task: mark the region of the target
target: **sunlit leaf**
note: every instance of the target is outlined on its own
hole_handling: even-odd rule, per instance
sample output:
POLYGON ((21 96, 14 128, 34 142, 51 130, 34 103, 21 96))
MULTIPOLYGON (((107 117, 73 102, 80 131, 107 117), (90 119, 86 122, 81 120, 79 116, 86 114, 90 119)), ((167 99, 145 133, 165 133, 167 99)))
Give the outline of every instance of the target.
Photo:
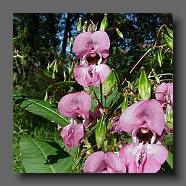
POLYGON ((65 126, 69 123, 68 119, 65 118, 61 115, 59 113, 56 109, 52 108, 51 104, 42 100, 30 99, 25 99, 21 104, 20 106, 26 110, 36 115, 40 116, 49 120, 64 127, 65 126))
POLYGON ((63 150, 57 143, 49 141, 45 141, 37 140, 33 138, 29 137, 25 138, 21 138, 20 143, 20 149, 23 166, 24 166, 26 173, 68 173, 72 171, 72 160, 68 153, 63 150))

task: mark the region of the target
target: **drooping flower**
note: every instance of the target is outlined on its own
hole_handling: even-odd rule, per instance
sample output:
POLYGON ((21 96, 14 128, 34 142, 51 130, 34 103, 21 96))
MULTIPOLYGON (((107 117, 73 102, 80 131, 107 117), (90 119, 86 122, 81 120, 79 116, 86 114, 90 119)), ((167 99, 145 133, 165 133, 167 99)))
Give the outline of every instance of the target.
POLYGON ((120 117, 119 122, 121 126, 122 131, 128 132, 132 132, 134 129, 139 128, 147 128, 156 133, 159 135, 161 135, 165 127, 166 122, 165 119, 163 110, 160 103, 157 100, 153 99, 152 100, 148 100, 142 101, 135 103, 129 107, 122 113, 120 117))
POLYGON ((61 136, 64 140, 65 145, 67 148, 78 147, 82 142, 83 136, 84 138, 85 132, 84 126, 83 124, 71 123, 70 124, 64 127, 61 132, 61 136))
POLYGON ((103 83, 108 76, 111 71, 109 67, 105 64, 104 63, 106 62, 105 58, 107 58, 109 54, 110 42, 109 38, 106 32, 102 31, 97 31, 95 32, 85 32, 78 35, 74 41, 73 50, 77 57, 81 60, 80 65, 76 64, 74 68, 74 76, 76 81, 81 85, 86 87, 91 86, 100 86, 100 83, 103 83))
POLYGON ((112 152, 110 152, 104 153, 103 151, 99 151, 90 155, 87 160, 86 160, 84 164, 83 171, 85 173, 124 173, 126 172, 126 168, 125 164, 121 158, 116 154, 112 152))
POLYGON ((75 39, 73 46, 73 50, 76 55, 79 59, 91 57, 89 58, 96 58, 98 54, 99 55, 104 58, 107 58, 109 54, 110 42, 110 40, 106 32, 102 31, 97 31, 95 32, 85 32, 78 35, 75 39))
POLYGON ((61 114, 63 116, 71 118, 70 123, 70 124, 64 127, 61 132, 61 135, 64 140, 65 144, 67 148, 76 147, 80 145, 85 134, 85 127, 89 127, 94 120, 94 118, 92 112, 90 112, 91 102, 91 98, 89 94, 84 91, 73 93, 68 94, 63 97, 62 98, 58 104, 58 109, 61 114))
POLYGON ((166 104, 167 103, 173 106, 173 83, 167 83, 163 82, 163 83, 159 85, 156 89, 156 91, 155 96, 158 101, 162 104, 166 104))
POLYGON ((124 145, 120 150, 120 156, 125 162, 127 168, 127 172, 130 173, 155 173, 159 171, 161 167, 161 166, 166 160, 168 156, 168 152, 166 148, 163 145, 159 144, 147 144, 149 143, 143 144, 141 143, 137 145, 133 143, 132 144, 124 145))

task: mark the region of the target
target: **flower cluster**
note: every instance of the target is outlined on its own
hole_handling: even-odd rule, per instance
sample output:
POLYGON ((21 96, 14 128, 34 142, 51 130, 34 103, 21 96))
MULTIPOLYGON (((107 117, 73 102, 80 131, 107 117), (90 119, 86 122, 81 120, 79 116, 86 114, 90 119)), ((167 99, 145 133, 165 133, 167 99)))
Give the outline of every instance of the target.
MULTIPOLYGON (((155 173, 159 171, 162 165, 166 160, 168 156, 168 151, 161 143, 164 135, 166 124, 164 107, 168 104, 173 105, 173 87, 172 83, 163 83, 156 88, 155 99, 139 101, 126 108, 113 124, 112 132, 118 133, 118 135, 123 132, 131 134, 132 142, 128 144, 123 144, 118 152, 105 151, 97 151, 88 156, 84 163, 83 170, 84 173, 155 173)), ((110 41, 106 32, 102 31, 97 31, 95 32, 84 32, 78 35, 74 41, 73 50, 77 57, 80 59, 80 63, 75 65, 74 70, 74 77, 77 82, 84 87, 91 87, 89 86, 99 87, 107 78, 111 71, 106 62, 109 55, 110 41)), ((90 111, 91 105, 91 97, 85 90, 80 92, 70 93, 62 97, 58 105, 58 109, 61 114, 62 115, 70 118, 70 124, 69 124, 61 130, 61 135, 67 148, 79 147, 85 137, 86 129, 94 126, 97 120, 103 113, 97 114, 97 110, 94 113, 90 111)))

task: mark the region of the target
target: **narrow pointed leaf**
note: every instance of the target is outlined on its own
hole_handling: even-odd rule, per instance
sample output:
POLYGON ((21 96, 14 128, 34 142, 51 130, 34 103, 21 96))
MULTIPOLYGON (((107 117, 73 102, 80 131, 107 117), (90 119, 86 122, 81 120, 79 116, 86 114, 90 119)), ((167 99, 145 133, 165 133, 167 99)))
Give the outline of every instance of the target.
POLYGON ((58 111, 51 106, 50 103, 46 102, 42 100, 30 99, 25 99, 21 104, 20 106, 26 110, 34 114, 38 115, 51 121, 62 126, 62 127, 66 126, 69 122, 66 118, 60 115, 58 111))
POLYGON ((166 160, 169 165, 170 165, 171 169, 173 169, 173 154, 169 151, 167 160, 166 160))

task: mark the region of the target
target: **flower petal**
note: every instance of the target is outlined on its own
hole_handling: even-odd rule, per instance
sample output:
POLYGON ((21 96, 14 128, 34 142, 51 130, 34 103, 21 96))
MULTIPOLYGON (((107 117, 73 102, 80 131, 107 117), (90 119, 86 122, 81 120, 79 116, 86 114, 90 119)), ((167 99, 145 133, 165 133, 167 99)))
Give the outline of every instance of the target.
POLYGON ((126 109, 125 110, 121 115, 119 119, 119 125, 121 125, 121 130, 128 132, 132 132, 135 128, 138 128, 144 124, 145 120, 144 116, 143 118, 144 112, 144 107, 142 103, 146 102, 145 101, 142 101, 135 103, 126 109))
POLYGON ((161 135, 165 127, 166 121, 165 123, 165 118, 163 110, 160 103, 157 100, 153 99, 149 101, 148 102, 148 106, 147 104, 144 111, 146 115, 145 119, 148 127, 153 131, 157 133, 159 135, 161 135))
POLYGON ((88 65, 75 65, 74 72, 74 77, 77 82, 81 85, 85 87, 92 86, 99 86, 100 84, 100 80, 99 75, 96 71, 96 66, 94 65, 86 66, 88 65))
POLYGON ((109 68, 110 67, 105 64, 100 64, 96 66, 96 71, 99 75, 101 82, 102 83, 106 80, 108 76, 111 72, 111 69, 109 68))
POLYGON ((105 159, 105 153, 101 151, 97 151, 99 152, 96 152, 90 155, 87 159, 84 164, 83 171, 85 173, 100 173, 104 170, 106 166, 105 159))
POLYGON ((109 53, 110 44, 110 40, 109 37, 106 32, 102 31, 97 31, 93 33, 92 32, 92 36, 93 46, 94 50, 102 55, 104 59, 105 58, 108 57, 109 53))
POLYGON ((83 124, 76 124, 72 123, 64 127, 61 133, 61 136, 64 140, 65 145, 67 148, 78 147, 81 143, 84 136, 85 135, 84 126, 83 124))
POLYGON ((79 113, 82 116, 87 116, 89 115, 89 111, 91 106, 91 98, 89 94, 84 91, 82 91, 80 92, 72 93, 68 94, 61 98, 61 99, 58 104, 58 109, 62 116, 70 117, 75 118, 79 113))
POLYGON ((146 173, 155 173, 160 170, 161 166, 166 160, 168 156, 168 152, 166 148, 163 145, 159 144, 148 144, 147 147, 147 159, 144 165, 144 169, 143 172, 146 173))
POLYGON ((122 160, 118 155, 113 153, 114 152, 107 152, 105 155, 105 159, 108 169, 107 167, 108 171, 116 173, 119 173, 126 172, 126 168, 125 164, 122 160))
POLYGON ((90 53, 93 47, 92 38, 92 33, 90 32, 85 32, 80 34, 75 38, 75 40, 73 46, 73 50, 77 57, 80 59, 85 55, 89 53, 89 51, 90 53))
POLYGON ((127 144, 129 145, 125 145, 120 149, 119 154, 119 155, 125 163, 127 168, 127 172, 132 173, 137 173, 138 171, 136 165, 136 155, 138 150, 139 150, 138 146, 137 146, 134 144, 127 144))
POLYGON ((139 126, 147 125, 152 131, 158 133, 156 134, 161 135, 163 130, 165 127, 165 119, 163 110, 160 103, 157 100, 153 99, 151 100, 141 101, 134 104, 129 107, 124 111, 120 117, 119 121, 121 126, 122 130, 127 132, 131 132, 135 129, 141 127, 139 126))

